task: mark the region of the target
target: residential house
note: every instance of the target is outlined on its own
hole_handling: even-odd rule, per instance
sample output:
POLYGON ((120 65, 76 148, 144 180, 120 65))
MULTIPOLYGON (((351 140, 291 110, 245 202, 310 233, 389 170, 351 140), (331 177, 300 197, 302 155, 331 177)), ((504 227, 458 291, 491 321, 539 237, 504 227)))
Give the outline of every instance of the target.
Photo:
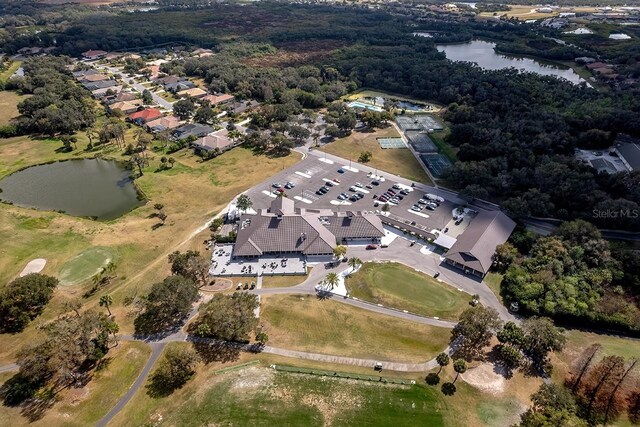
POLYGON ((208 95, 202 98, 204 101, 208 101, 212 106, 217 106, 226 104, 234 101, 234 99, 235 99, 233 95, 225 94, 211 94, 213 95, 208 95))
POLYGON ((42 53, 43 49, 39 47, 23 47, 16 52, 19 54, 25 56, 31 56, 36 55, 42 53))
POLYGON ((199 48, 195 50, 190 54, 194 57, 198 57, 198 58, 210 56, 214 55, 214 53, 212 50, 208 49, 199 48))
POLYGON ((78 80, 82 83, 90 82, 94 82, 106 80, 109 80, 109 76, 99 73, 92 73, 94 74, 90 74, 79 77, 78 80))
POLYGON ((212 127, 205 125, 195 123, 183 125, 175 129, 173 133, 173 137, 178 140, 182 140, 191 137, 199 138, 211 133, 215 130, 212 127))
POLYGON ((215 133, 207 135, 200 138, 191 143, 191 146, 197 151, 213 151, 218 150, 219 152, 223 152, 228 150, 234 147, 238 143, 236 143, 228 137, 228 132, 224 131, 220 131, 215 133))
POLYGON ((82 57, 86 60, 96 60, 105 57, 108 53, 108 52, 101 50, 90 50, 82 53, 82 57))
POLYGON ((94 91, 99 89, 103 89, 116 86, 117 82, 113 80, 99 80, 101 81, 91 82, 86 82, 82 84, 86 89, 93 92, 94 91))
POLYGON ((190 81, 186 80, 182 80, 182 81, 167 83, 163 85, 164 89, 169 92, 177 93, 181 91, 189 89, 196 88, 196 84, 190 81))
POLYGON ((493 259, 497 246, 506 242, 517 224, 501 211, 480 211, 467 228, 456 240, 444 256, 446 263, 462 270, 467 274, 472 274, 479 277, 485 277, 493 263, 493 259))
POLYGON ((154 108, 148 108, 143 110, 142 110, 129 115, 128 119, 135 124, 142 125, 153 120, 160 118, 162 114, 158 109, 154 108))
POLYGON ((593 62, 591 63, 585 65, 587 66, 585 66, 588 70, 592 71, 600 69, 610 68, 613 66, 612 65, 601 62, 593 62))
POLYGON ((207 95, 206 91, 200 88, 196 87, 188 89, 182 90, 177 93, 178 96, 183 97, 201 98, 207 95))
POLYGON ((135 93, 122 91, 116 95, 105 98, 105 102, 109 103, 110 104, 118 102, 122 102, 138 100, 139 99, 139 95, 135 93))
POLYGON ((146 126, 148 130, 154 133, 158 133, 167 130, 171 130, 176 128, 180 126, 182 122, 179 118, 173 115, 168 115, 148 122, 147 121, 146 126))
POLYGON ((142 104, 142 99, 134 99, 129 101, 123 101, 117 102, 110 104, 108 108, 111 110, 119 110, 126 114, 130 114, 136 112, 142 104))
POLYGON ((631 172, 640 170, 640 140, 627 135, 621 134, 616 139, 616 143, 614 151, 620 158, 627 169, 631 172))
POLYGON ((115 85, 117 86, 111 86, 104 88, 102 88, 92 91, 92 95, 97 99, 101 99, 101 98, 119 93, 123 88, 123 86, 119 85, 115 85))

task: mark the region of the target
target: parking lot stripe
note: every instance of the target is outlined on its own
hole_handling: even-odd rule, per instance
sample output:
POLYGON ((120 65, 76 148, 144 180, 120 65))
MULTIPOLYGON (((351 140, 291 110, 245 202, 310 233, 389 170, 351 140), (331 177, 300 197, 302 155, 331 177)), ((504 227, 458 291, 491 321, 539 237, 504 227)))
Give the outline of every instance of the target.
POLYGON ((353 204, 351 202, 335 200, 331 200, 330 203, 333 205, 349 205, 353 204))
POLYGON ((303 198, 300 196, 294 196, 294 199, 302 202, 307 204, 311 204, 312 202, 311 200, 304 198, 303 198))
POLYGON ((318 158, 319 161, 329 164, 334 164, 334 161, 328 159, 322 158, 318 158))
POLYGON ((294 172, 298 175, 302 176, 306 178, 311 178, 311 175, 309 175, 299 171, 294 172))
POLYGON ((355 173, 359 172, 359 170, 355 168, 348 166, 344 165, 346 166, 342 166, 342 169, 355 173))
POLYGON ((410 209, 409 208, 408 212, 425 218, 429 218, 430 216, 421 212, 414 211, 410 209))
POLYGON ((368 190, 356 187, 357 189, 356 191, 366 194, 368 194, 371 192, 369 191, 368 190))
POLYGON ((263 189, 262 193, 270 197, 274 198, 278 197, 276 195, 271 192, 264 190, 263 189))

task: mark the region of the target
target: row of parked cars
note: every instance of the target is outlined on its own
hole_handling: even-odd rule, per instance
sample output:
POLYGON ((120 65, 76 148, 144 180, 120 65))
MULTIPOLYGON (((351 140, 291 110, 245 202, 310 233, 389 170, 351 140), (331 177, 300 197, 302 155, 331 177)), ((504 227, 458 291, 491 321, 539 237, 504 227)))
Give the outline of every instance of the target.
POLYGON ((427 194, 420 199, 411 208, 411 210, 418 212, 422 211, 423 209, 434 210, 445 200, 442 197, 430 194, 427 194))

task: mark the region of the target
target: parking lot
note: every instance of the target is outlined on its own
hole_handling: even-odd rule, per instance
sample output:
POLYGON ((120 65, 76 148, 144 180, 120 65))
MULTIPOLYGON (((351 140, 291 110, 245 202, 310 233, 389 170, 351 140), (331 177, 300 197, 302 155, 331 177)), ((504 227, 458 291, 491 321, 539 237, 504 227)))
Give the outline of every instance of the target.
POLYGON ((400 181, 405 182, 392 191, 403 198, 397 204, 389 201, 389 211, 394 218, 403 218, 405 223, 425 230, 444 229, 453 217, 453 211, 459 205, 445 198, 434 209, 428 209, 424 203, 419 211, 411 209, 427 192, 413 188, 402 179, 395 180, 385 173, 386 179, 374 170, 369 172, 359 169, 361 165, 336 162, 330 159, 311 155, 304 160, 248 191, 248 196, 252 201, 254 210, 267 208, 280 191, 295 201, 296 207, 311 210, 330 209, 334 211, 364 211, 382 213, 384 203, 376 200, 400 181), (399 194, 402 187, 411 191, 406 195, 399 194), (317 194, 321 187, 325 187, 324 194, 317 194), (348 197, 340 201, 341 192, 348 197), (292 188, 285 188, 287 183, 294 184, 292 188), (283 187, 278 190, 273 184, 283 187), (379 185, 374 185, 372 181, 377 181, 379 185))

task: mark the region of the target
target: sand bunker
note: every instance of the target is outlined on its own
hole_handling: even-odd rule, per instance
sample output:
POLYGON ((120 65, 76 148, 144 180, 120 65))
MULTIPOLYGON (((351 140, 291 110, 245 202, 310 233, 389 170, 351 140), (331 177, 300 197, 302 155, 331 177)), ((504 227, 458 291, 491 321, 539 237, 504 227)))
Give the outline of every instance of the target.
POLYGON ((44 268, 46 264, 46 259, 40 258, 36 258, 38 259, 31 260, 24 268, 20 274, 20 278, 28 274, 41 272, 44 268))
POLYGON ((504 391, 506 380, 502 372, 502 367, 497 367, 490 363, 483 363, 477 367, 470 369, 465 373, 460 376, 465 382, 482 391, 497 395, 504 391))

